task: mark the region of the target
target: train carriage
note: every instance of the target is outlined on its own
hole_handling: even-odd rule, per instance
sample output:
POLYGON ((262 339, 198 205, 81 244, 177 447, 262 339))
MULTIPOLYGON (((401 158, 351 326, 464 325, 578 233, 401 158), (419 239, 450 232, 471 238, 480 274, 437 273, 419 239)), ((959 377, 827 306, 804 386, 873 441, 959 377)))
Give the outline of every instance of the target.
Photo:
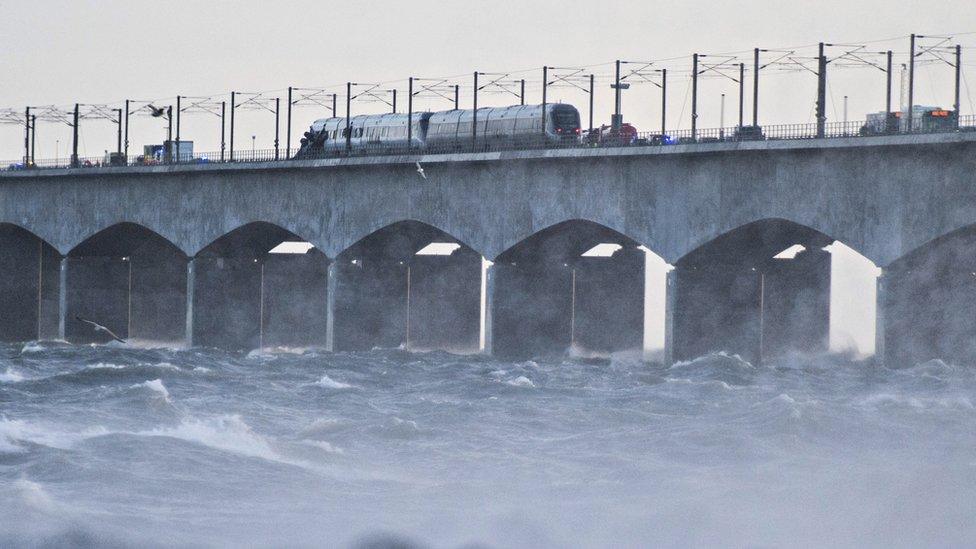
MULTIPOLYGON (((479 149, 510 148, 541 145, 545 143, 576 142, 580 135, 580 117, 575 107, 567 104, 546 104, 479 108, 476 117, 473 109, 413 113, 411 143, 413 150, 432 152, 470 150, 473 144, 479 149), (473 126, 477 122, 477 142, 473 141, 473 126)), ((309 158, 348 151, 354 154, 403 152, 408 146, 408 114, 359 115, 351 118, 347 131, 345 117, 334 117, 315 121, 306 133, 296 158, 309 158)))

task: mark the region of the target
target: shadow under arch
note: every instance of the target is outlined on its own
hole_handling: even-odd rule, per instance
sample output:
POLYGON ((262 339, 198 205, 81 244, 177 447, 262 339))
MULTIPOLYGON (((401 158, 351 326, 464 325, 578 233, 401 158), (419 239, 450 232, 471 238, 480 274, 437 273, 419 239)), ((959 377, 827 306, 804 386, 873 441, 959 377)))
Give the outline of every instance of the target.
POLYGON ((976 224, 971 224, 937 237, 908 252, 885 267, 881 285, 882 294, 879 300, 884 320, 883 346, 887 363, 892 366, 910 366, 927 360, 936 359, 970 365, 976 362, 976 325, 973 321, 973 312, 976 308, 976 224))
POLYGON ((564 354, 568 351, 604 354, 643 347, 646 297, 645 273, 651 253, 632 238, 593 221, 574 219, 554 224, 529 236, 498 255, 492 267, 494 284, 492 318, 493 351, 503 356, 520 357, 564 354))
POLYGON ((182 341, 186 310, 186 270, 187 258, 180 248, 164 237, 140 224, 129 222, 119 222, 103 229, 88 237, 67 253, 64 267, 66 280, 64 331, 65 340, 75 343, 104 343, 112 340, 111 336, 78 319, 88 319, 105 326, 120 338, 145 340, 174 344, 182 341))
POLYGON ((472 352, 481 349, 483 314, 482 298, 483 258, 481 254, 443 230, 418 220, 402 220, 384 226, 365 236, 339 254, 331 272, 335 298, 333 304, 333 341, 335 350, 361 350, 402 347, 419 350, 441 349, 456 352, 472 352))
POLYGON ((190 344, 242 350, 281 347, 292 348, 326 345, 329 259, 303 238, 290 231, 272 223, 257 221, 245 224, 217 238, 198 252, 191 261, 192 312, 187 318, 186 329, 190 344))
POLYGON ((0 341, 14 342, 55 338, 58 334, 60 271, 61 254, 52 246, 32 232, 18 225, 10 223, 0 223, 0 341))
MULTIPOLYGON (((712 352, 723 351, 736 354, 753 363, 791 351, 808 352, 825 352, 830 346, 832 317, 840 319, 840 309, 832 312, 832 291, 837 286, 832 278, 832 252, 846 247, 835 243, 835 239, 815 229, 781 218, 765 218, 742 225, 720 235, 692 250, 675 263, 674 286, 673 353, 676 360, 687 360, 712 352)), ((870 298, 866 303, 872 314, 876 274, 868 274, 855 281, 870 298)), ((871 332, 865 337, 873 343, 874 319, 871 313, 862 328, 871 332)), ((854 252, 866 264, 873 266, 870 261, 854 252)), ((842 305, 833 300, 835 308, 842 305)))

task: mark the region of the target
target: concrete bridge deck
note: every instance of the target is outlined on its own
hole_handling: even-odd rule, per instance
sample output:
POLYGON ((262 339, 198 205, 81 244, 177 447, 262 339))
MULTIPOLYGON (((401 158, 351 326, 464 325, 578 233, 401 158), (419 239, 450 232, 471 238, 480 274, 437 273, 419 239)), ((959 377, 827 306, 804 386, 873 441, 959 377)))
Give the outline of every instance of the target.
MULTIPOLYGON (((840 240, 883 268, 948 235, 966 232, 976 221, 976 132, 797 141, 766 141, 665 146, 327 159, 242 164, 186 165, 0 172, 0 223, 24 229, 52 247, 56 256, 69 256, 91 237, 122 223, 156 233, 187 258, 193 258, 234 231, 259 221, 314 244, 328 262, 336 259, 382 229, 409 220, 437 229, 488 260, 504 259, 547 229, 582 220, 607 231, 589 238, 595 242, 612 235, 628 245, 642 245, 675 266, 725 235, 752 224, 781 219, 800 232, 786 238, 840 240), (417 160, 423 164, 429 179, 423 179, 414 171, 417 160)), ((735 244, 740 247, 764 235, 735 244)))

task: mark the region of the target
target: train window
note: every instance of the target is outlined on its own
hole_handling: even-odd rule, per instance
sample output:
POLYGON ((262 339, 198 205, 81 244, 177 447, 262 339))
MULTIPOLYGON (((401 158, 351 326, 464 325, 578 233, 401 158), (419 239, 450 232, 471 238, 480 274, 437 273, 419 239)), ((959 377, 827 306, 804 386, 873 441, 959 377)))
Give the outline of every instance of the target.
POLYGON ((579 121, 577 117, 577 113, 568 109, 553 109, 553 121, 555 126, 566 129, 567 128, 574 128, 579 125, 579 121))

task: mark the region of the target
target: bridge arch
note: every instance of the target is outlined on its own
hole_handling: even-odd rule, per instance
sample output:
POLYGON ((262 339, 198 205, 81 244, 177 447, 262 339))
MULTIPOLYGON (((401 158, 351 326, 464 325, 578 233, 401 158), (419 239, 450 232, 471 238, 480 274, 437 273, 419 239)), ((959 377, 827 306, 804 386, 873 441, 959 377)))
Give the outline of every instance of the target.
POLYGON ((551 234, 546 232, 556 230, 565 223, 573 222, 581 227, 602 228, 597 230, 610 231, 622 238, 631 240, 641 245, 648 245, 644 240, 644 231, 639 231, 641 235, 636 235, 627 229, 623 213, 610 211, 604 216, 578 215, 553 209, 553 211, 539 212, 538 217, 534 211, 528 222, 515 224, 499 242, 497 249, 492 245, 485 249, 485 255, 495 261, 529 239, 540 235, 551 234))
POLYGON ((587 219, 570 219, 553 224, 526 237, 497 256, 492 267, 493 277, 492 339, 494 353, 512 356, 533 356, 571 353, 602 354, 630 350, 650 350, 654 347, 649 329, 657 321, 660 343, 657 347, 663 347, 664 302, 664 275, 668 266, 661 258, 632 238, 614 229, 587 219))
POLYGON ((773 217, 752 221, 721 234, 691 250, 675 262, 674 281, 674 359, 685 360, 716 351, 733 352, 754 363, 792 351, 809 352, 848 349, 867 354, 873 353, 875 324, 874 297, 878 270, 870 260, 821 231, 786 219, 773 217))
POLYGON ((440 349, 458 352, 472 352, 482 348, 484 301, 482 292, 485 262, 481 254, 450 234, 428 223, 410 219, 390 223, 364 236, 338 254, 331 276, 331 287, 335 289, 332 305, 333 343, 336 350, 356 350, 401 347, 420 350, 440 349))
POLYGON ((96 330, 78 318, 91 320, 105 326, 120 338, 172 343, 182 341, 186 309, 186 254, 169 240, 141 224, 123 221, 101 229, 73 247, 66 255, 63 263, 65 290, 64 336, 66 340, 77 343, 106 342, 112 339, 108 334, 96 330))
POLYGON ((933 239, 913 249, 885 267, 881 285, 882 295, 879 301, 884 320, 883 344, 887 363, 892 366, 909 366, 929 359, 940 359, 957 363, 972 364, 976 359, 976 325, 973 321, 973 312, 976 308, 976 223, 956 229, 933 239))
POLYGON ((242 225, 217 238, 196 253, 191 262, 189 287, 192 310, 186 321, 187 337, 191 344, 236 349, 262 349, 266 347, 298 347, 321 346, 326 345, 329 258, 304 238, 278 225, 261 220, 242 225))
POLYGON ((52 245, 32 232, 18 225, 10 223, 0 223, 0 340, 9 342, 51 338, 58 336, 58 301, 60 282, 59 274, 61 255, 52 245))

